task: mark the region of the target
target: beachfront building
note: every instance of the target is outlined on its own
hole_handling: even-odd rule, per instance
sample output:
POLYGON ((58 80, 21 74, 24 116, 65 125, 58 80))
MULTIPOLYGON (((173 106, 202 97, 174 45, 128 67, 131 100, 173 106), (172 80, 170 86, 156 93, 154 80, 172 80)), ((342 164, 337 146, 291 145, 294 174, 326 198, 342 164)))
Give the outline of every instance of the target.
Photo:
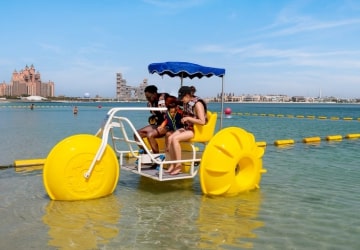
POLYGON ((0 96, 32 96, 53 97, 55 90, 54 92, 55 87, 54 82, 50 81, 46 83, 42 83, 41 78, 39 71, 36 71, 32 64, 29 68, 26 64, 26 67, 18 72, 17 70, 14 70, 9 85, 4 82, 0 84, 0 96))
MULTIPOLYGON (((227 102, 289 102, 293 101, 290 96, 284 95, 277 95, 273 94, 269 95, 264 95, 256 94, 252 95, 248 94, 236 95, 233 93, 224 93, 224 101, 227 102)), ((221 93, 219 93, 216 98, 207 98, 206 100, 210 102, 221 102, 221 93)))
POLYGON ((5 81, 2 82, 4 83, 0 83, 0 96, 10 96, 11 94, 10 88, 11 89, 9 85, 5 83, 5 81))
POLYGON ((145 78, 141 84, 137 87, 132 86, 128 85, 126 81, 123 77, 121 73, 116 73, 116 99, 119 101, 132 101, 136 100, 137 101, 141 100, 145 100, 144 90, 148 84, 146 79, 145 78))
POLYGON ((290 97, 286 95, 278 94, 280 95, 275 94, 272 94, 268 95, 262 95, 261 97, 261 101, 264 102, 288 102, 292 101, 290 97))

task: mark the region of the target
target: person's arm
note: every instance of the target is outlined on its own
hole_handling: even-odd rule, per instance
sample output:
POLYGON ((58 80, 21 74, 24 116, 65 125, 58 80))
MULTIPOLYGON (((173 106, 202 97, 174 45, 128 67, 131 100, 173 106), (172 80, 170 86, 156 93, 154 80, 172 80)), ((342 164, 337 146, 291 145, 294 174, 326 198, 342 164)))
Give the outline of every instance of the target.
POLYGON ((164 120, 158 127, 163 128, 167 125, 167 121, 166 116, 164 120))
MULTIPOLYGON (((152 106, 151 102, 147 102, 147 107, 149 108, 153 107, 152 106)), ((150 110, 150 112, 149 110, 150 114, 154 115, 155 114, 154 111, 150 110)))

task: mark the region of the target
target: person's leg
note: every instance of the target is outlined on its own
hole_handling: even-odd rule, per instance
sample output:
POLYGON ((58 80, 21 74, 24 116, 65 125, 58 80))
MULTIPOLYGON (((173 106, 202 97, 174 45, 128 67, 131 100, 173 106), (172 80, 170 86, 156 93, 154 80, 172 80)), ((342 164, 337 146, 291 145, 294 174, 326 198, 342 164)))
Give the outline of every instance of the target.
POLYGON ((169 138, 174 131, 168 131, 167 133, 166 131, 165 138, 165 152, 169 152, 169 138))
MULTIPOLYGON (((143 138, 147 137, 147 134, 151 131, 153 130, 153 126, 152 125, 148 125, 142 128, 137 130, 137 131, 141 138, 143 138)), ((138 140, 135 135, 134 133, 134 138, 137 142, 138 140)))
MULTIPOLYGON (((181 147, 180 142, 182 141, 186 141, 192 138, 193 138, 194 134, 193 131, 189 130, 185 130, 185 131, 176 136, 173 141, 174 148, 175 154, 175 160, 181 160, 181 147)), ((180 163, 178 163, 170 174, 172 175, 176 175, 180 173, 182 168, 182 164, 180 163)))
MULTIPOLYGON (((138 130, 137 131, 140 137, 143 138, 147 138, 149 133, 154 130, 154 129, 152 125, 148 125, 138 130)), ((134 133, 134 139, 135 141, 139 141, 138 139, 135 135, 134 133)), ((142 149, 144 148, 139 145, 140 149, 142 149)))
POLYGON ((157 143, 156 138, 158 138, 163 137, 166 133, 166 128, 155 127, 151 127, 153 128, 147 133, 146 137, 148 140, 153 154, 158 154, 159 152, 159 147, 157 143))
POLYGON ((156 154, 159 153, 159 149, 158 144, 156 140, 156 138, 160 138, 164 136, 166 134, 167 130, 164 128, 156 127, 158 128, 154 128, 147 134, 147 138, 151 147, 152 151, 152 153, 156 154))
MULTIPOLYGON (((175 159, 175 155, 173 145, 173 138, 175 138, 178 133, 179 135, 180 131, 178 130, 174 132, 168 137, 168 145, 170 160, 174 160, 175 159)), ((175 164, 173 163, 171 164, 170 165, 166 172, 169 173, 173 171, 175 167, 175 164)))
POLYGON ((147 135, 147 137, 146 137, 149 143, 152 150, 153 155, 154 154, 159 153, 159 150, 158 145, 155 138, 157 137, 158 133, 156 130, 154 130, 150 131, 147 135))
MULTIPOLYGON (((186 141, 192 138, 194 135, 193 131, 189 130, 179 130, 180 132, 175 135, 172 139, 171 143, 172 157, 173 157, 172 160, 181 160, 181 147, 180 142, 182 141, 186 141)), ((174 164, 175 167, 170 171, 170 174, 175 175, 180 173, 182 164, 180 163, 174 164)))

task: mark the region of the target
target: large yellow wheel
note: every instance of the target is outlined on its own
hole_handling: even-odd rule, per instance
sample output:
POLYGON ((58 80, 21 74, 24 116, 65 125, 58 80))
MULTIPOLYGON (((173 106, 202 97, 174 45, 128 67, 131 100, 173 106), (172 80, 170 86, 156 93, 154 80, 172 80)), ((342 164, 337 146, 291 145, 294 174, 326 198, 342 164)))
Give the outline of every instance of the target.
POLYGON ((101 144, 101 139, 93 135, 84 134, 80 134, 65 138, 54 147, 49 154, 45 162, 43 172, 43 178, 44 186, 50 198, 54 200, 81 200, 98 198, 109 195, 115 190, 119 176, 119 164, 115 153, 111 147, 107 145, 102 157, 96 164, 89 178, 85 179, 84 175, 89 168, 101 144))
POLYGON ((205 149, 201 160, 200 175, 201 188, 204 194, 215 195, 232 195, 258 188, 262 173, 266 172, 266 170, 262 168, 262 157, 264 153, 264 149, 256 145, 254 135, 238 127, 230 127, 221 130, 211 139, 205 149))

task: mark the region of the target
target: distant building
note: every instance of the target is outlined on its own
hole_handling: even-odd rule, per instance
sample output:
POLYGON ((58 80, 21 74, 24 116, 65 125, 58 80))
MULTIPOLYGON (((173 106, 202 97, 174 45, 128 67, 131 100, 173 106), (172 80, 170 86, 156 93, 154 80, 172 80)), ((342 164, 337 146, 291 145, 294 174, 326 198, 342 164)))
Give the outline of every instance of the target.
POLYGON ((294 96, 291 98, 293 102, 306 102, 306 98, 303 96, 294 96))
POLYGON ((5 83, 5 81, 2 83, 0 83, 0 96, 10 96, 10 86, 5 83))
POLYGON ((116 73, 116 97, 118 101, 122 101, 141 100, 145 100, 144 90, 148 84, 147 83, 147 79, 144 79, 142 83, 137 87, 129 86, 124 78, 123 78, 121 73, 116 73))
POLYGON ((4 82, 0 84, 0 96, 33 96, 52 97, 54 96, 55 86, 54 82, 50 81, 46 83, 42 83, 41 78, 39 71, 36 72, 34 67, 32 64, 29 68, 26 64, 26 67, 18 72, 14 69, 10 83, 8 85, 4 82))

